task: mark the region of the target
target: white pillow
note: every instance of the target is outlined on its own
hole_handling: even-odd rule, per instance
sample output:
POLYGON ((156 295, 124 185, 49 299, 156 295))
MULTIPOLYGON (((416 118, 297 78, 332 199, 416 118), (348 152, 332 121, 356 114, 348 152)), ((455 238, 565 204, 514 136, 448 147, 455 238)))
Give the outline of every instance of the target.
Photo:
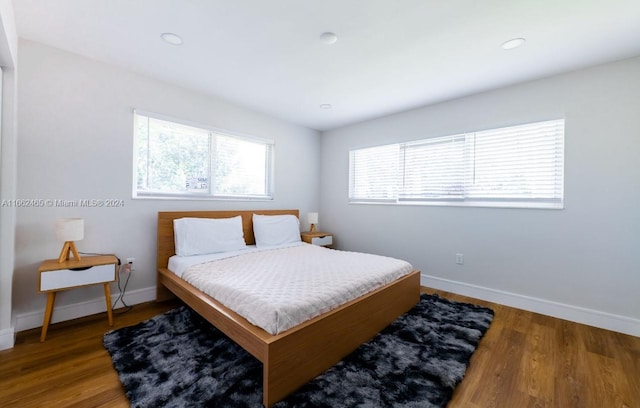
POLYGON ((181 256, 186 256, 226 252, 245 248, 246 244, 244 240, 241 215, 231 218, 214 219, 204 218, 182 218, 174 220, 174 234, 176 255, 181 256))
POLYGON ((301 241, 299 221, 297 217, 293 215, 263 215, 253 214, 253 230, 257 247, 267 247, 297 242, 301 241))

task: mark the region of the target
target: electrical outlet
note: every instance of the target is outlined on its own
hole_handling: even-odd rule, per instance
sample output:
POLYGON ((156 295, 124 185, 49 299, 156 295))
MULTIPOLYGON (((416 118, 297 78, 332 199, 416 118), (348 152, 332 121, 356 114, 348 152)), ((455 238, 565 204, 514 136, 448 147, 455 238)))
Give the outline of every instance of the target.
POLYGON ((126 264, 125 267, 127 271, 127 272, 131 272, 135 271, 135 258, 128 258, 126 259, 127 265, 126 264))
POLYGON ((456 264, 463 265, 464 263, 464 255, 461 253, 456 253, 456 257, 455 260, 456 264))

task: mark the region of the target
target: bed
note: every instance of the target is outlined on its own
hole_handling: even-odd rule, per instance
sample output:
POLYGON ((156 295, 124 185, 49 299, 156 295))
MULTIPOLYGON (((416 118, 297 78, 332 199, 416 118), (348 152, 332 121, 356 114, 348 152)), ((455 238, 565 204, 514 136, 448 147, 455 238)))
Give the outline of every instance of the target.
POLYGON ((252 214, 269 215, 291 214, 298 217, 298 210, 243 210, 239 211, 208 211, 158 212, 157 301, 167 300, 175 295, 260 361, 263 365, 263 405, 268 408, 316 376, 335 364, 420 301, 419 272, 414 271, 388 284, 279 334, 273 335, 251 323, 210 296, 180 278, 168 269, 169 258, 175 254, 174 231, 174 220, 185 217, 202 218, 228 218, 241 215, 245 242, 249 245, 255 243, 252 222, 252 214))

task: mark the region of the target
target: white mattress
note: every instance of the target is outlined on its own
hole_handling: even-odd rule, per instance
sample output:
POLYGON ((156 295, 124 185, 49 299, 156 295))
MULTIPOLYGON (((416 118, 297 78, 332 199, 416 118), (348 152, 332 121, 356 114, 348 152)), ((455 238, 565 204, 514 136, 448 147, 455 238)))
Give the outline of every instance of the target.
POLYGON ((202 256, 187 258, 201 258, 170 262, 169 269, 173 271, 172 266, 179 265, 183 279, 244 317, 250 322, 275 335, 337 307, 410 273, 414 269, 408 262, 388 257, 353 252, 339 251, 303 243, 292 246, 266 249, 249 248, 219 259, 222 254, 215 254, 214 259, 203 260, 202 256))

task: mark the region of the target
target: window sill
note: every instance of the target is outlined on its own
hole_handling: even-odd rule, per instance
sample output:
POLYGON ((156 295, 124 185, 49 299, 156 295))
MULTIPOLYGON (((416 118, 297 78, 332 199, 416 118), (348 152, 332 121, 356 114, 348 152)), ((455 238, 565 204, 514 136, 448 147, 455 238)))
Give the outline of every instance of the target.
POLYGON ((397 202, 383 201, 377 202, 371 201, 350 201, 349 205, 380 205, 403 206, 415 206, 450 207, 492 208, 530 209, 541 209, 560 210, 564 209, 564 203, 546 203, 502 202, 458 202, 446 201, 438 202, 408 201, 397 202))
POLYGON ((251 197, 229 196, 192 195, 166 194, 161 195, 159 194, 151 194, 147 195, 133 195, 132 200, 166 200, 189 201, 273 201, 274 197, 257 197, 259 196, 251 197))

